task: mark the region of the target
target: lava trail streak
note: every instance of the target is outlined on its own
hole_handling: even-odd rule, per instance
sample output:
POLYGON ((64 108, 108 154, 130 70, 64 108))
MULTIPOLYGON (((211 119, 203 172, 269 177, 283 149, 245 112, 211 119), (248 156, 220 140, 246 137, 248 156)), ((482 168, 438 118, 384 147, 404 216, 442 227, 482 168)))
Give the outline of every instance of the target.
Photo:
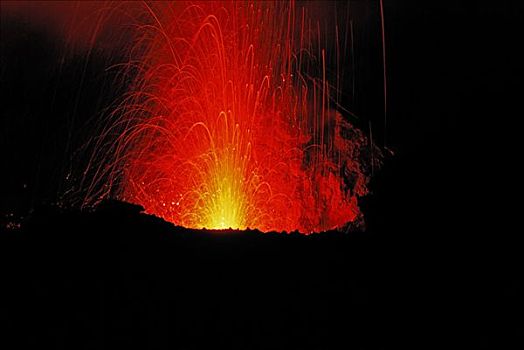
MULTIPOLYGON (((148 212, 180 225, 192 228, 257 228, 261 230, 316 232, 343 226, 361 219, 357 198, 366 194, 369 177, 369 143, 362 133, 353 127, 337 110, 334 95, 338 93, 326 76, 326 63, 329 53, 320 43, 320 26, 309 18, 306 9, 296 7, 294 2, 206 2, 145 5, 143 25, 138 26, 136 44, 130 51, 128 71, 133 72, 133 81, 128 95, 114 112, 104 135, 116 135, 105 150, 106 165, 98 169, 94 184, 104 181, 114 187, 111 192, 120 199, 142 205, 148 212)), ((91 202, 102 197, 101 193, 94 190, 85 198, 91 202)))

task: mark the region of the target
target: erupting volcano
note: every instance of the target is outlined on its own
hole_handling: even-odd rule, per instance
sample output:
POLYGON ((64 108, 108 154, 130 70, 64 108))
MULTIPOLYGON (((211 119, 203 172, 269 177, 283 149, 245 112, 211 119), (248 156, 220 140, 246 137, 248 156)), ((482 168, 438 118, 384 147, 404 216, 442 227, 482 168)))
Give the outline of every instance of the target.
POLYGON ((349 113, 340 104, 339 71, 347 60, 340 54, 338 32, 333 51, 324 46, 320 24, 309 17, 307 9, 297 7, 294 2, 223 2, 212 2, 145 5, 144 20, 137 28, 137 39, 130 53, 130 61, 125 66, 133 79, 130 92, 111 116, 109 126, 105 127, 95 158, 101 159, 86 199, 86 204, 111 195, 123 200, 142 205, 146 211, 179 225, 191 228, 256 228, 262 230, 318 232, 362 221, 357 199, 368 193, 367 184, 373 167, 378 165, 379 151, 364 134, 349 123, 349 113))

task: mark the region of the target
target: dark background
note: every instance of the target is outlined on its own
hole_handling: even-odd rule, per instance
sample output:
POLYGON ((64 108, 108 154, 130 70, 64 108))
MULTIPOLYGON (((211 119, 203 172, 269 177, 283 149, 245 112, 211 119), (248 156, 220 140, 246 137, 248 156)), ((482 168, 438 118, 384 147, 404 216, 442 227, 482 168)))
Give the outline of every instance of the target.
POLYGON ((75 152, 88 140, 90 129, 125 89, 106 69, 109 63, 119 62, 118 48, 88 48, 71 44, 46 22, 5 10, 4 1, 0 26, 0 156, 3 166, 0 175, 0 210, 3 226, 14 218, 30 216, 22 231, 1 232, 9 296, 3 300, 11 327, 20 332, 18 343, 49 344, 56 348, 99 348, 127 344, 141 348, 200 348, 207 347, 332 349, 340 343, 362 349, 455 347, 516 348, 522 345, 522 252, 516 220, 520 206, 518 160, 522 89, 520 48, 523 4, 516 1, 384 1, 387 65, 387 136, 384 132, 382 52, 378 2, 350 2, 354 27, 355 69, 345 80, 349 108, 361 118, 353 122, 367 132, 371 121, 375 142, 393 151, 370 186, 374 194, 362 201, 368 232, 343 235, 333 233, 307 237, 244 233, 219 236, 187 232, 115 205, 95 213, 64 212, 42 207, 42 203, 56 203, 75 181, 75 152))

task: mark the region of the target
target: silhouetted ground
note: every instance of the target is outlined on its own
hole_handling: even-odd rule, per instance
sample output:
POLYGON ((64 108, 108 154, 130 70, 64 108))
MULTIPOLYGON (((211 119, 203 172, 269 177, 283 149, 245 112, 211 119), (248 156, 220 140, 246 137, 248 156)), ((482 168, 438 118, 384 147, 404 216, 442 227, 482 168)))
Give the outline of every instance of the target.
POLYGON ((502 272, 501 261, 490 266, 488 256, 496 254, 496 247, 482 246, 488 250, 472 252, 459 245, 450 249, 443 246, 463 243, 449 236, 424 238, 415 245, 404 245, 404 236, 386 239, 372 232, 348 234, 329 232, 307 236, 296 234, 261 233, 256 231, 200 231, 181 228, 140 212, 140 207, 109 201, 93 212, 65 211, 50 207, 37 209, 17 231, 1 232, 3 267, 3 290, 8 292, 2 301, 7 310, 9 326, 6 333, 14 337, 19 347, 63 349, 216 349, 297 349, 476 348, 510 348, 516 344, 522 324, 512 318, 520 316, 522 279, 515 264, 502 272))

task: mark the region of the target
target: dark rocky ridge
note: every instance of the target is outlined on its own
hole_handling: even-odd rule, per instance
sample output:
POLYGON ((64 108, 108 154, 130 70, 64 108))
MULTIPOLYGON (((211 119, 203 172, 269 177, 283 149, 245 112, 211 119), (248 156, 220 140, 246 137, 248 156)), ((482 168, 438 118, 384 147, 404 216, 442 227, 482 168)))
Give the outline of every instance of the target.
POLYGON ((517 296, 522 287, 522 280, 515 272, 516 267, 501 274, 495 266, 474 265, 476 253, 456 255, 453 249, 443 249, 446 238, 428 237, 418 246, 405 245, 401 235, 394 241, 372 232, 347 234, 335 232, 308 235, 226 230, 222 231, 191 230, 175 226, 155 217, 140 213, 140 207, 112 202, 88 212, 43 207, 35 211, 18 230, 1 233, 4 291, 9 292, 1 301, 6 308, 10 327, 7 334, 15 336, 17 345, 58 349, 92 349, 111 348, 146 349, 337 349, 343 346, 361 349, 404 348, 440 348, 452 345, 486 348, 515 344, 519 325, 510 319, 522 305, 517 296))

